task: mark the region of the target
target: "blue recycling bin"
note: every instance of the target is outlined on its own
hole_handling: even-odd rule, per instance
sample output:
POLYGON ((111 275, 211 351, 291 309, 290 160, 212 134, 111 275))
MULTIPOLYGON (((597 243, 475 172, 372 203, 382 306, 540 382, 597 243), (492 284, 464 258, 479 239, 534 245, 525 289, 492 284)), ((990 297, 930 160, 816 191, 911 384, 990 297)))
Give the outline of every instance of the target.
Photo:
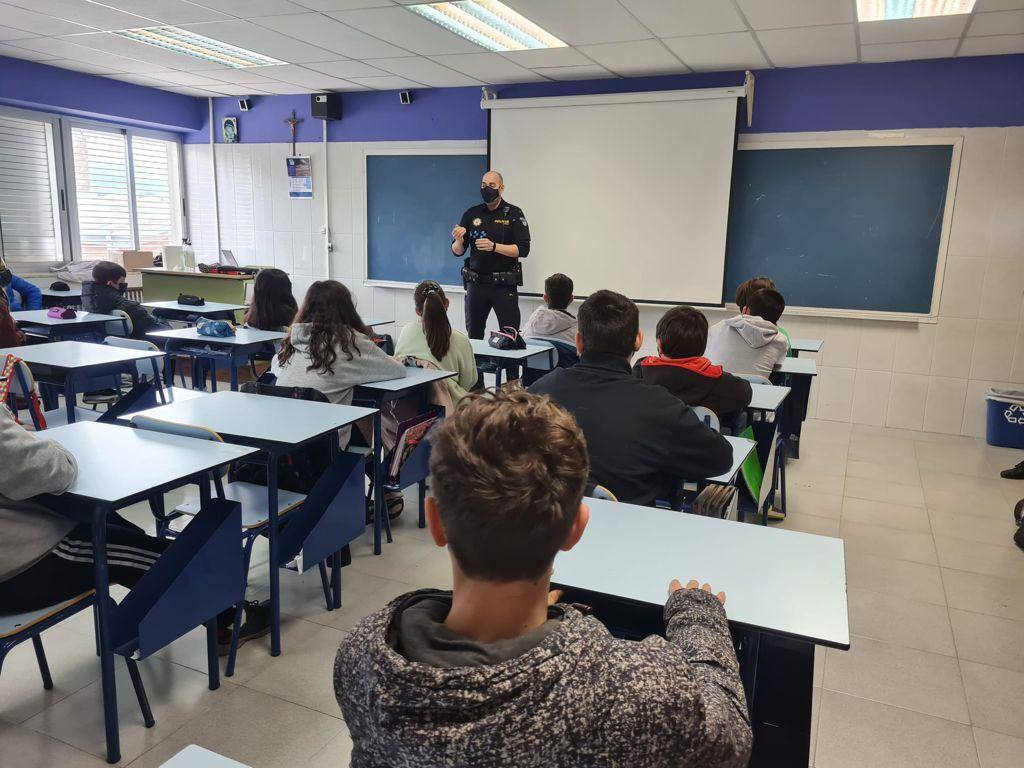
POLYGON ((986 396, 987 416, 986 442, 990 445, 994 446, 1024 449, 1024 390, 1003 390, 994 388, 989 390, 986 396))

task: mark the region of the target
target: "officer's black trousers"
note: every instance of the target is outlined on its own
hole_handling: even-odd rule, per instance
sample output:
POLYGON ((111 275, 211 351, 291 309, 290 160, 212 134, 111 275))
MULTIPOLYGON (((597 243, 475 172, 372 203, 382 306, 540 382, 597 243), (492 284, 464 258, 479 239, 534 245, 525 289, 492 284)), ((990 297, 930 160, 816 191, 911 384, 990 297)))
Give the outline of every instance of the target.
POLYGON ((467 291, 465 301, 465 317, 468 336, 473 339, 483 339, 487 328, 487 320, 492 308, 497 316, 497 323, 492 329, 509 325, 519 329, 521 318, 517 288, 513 286, 476 283, 467 284, 467 291))

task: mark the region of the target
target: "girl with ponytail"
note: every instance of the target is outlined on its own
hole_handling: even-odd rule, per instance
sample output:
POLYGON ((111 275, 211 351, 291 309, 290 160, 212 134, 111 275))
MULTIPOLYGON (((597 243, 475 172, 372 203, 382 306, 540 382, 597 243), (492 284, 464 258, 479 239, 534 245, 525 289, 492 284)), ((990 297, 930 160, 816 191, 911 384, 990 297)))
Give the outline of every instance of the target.
POLYGON ((409 323, 403 328, 396 346, 396 356, 408 356, 431 362, 440 369, 458 372, 457 376, 445 381, 455 404, 476 385, 478 377, 475 360, 470 342, 466 335, 452 328, 448 315, 449 301, 440 285, 436 281, 427 280, 420 283, 414 291, 414 303, 419 322, 409 323))

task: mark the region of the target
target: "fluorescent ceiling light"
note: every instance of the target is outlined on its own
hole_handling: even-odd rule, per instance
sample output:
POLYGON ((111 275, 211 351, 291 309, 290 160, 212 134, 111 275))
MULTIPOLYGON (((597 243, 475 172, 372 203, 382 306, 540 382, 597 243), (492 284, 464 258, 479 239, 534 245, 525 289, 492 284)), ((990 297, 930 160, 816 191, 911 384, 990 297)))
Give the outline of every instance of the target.
POLYGON ((173 26, 163 26, 115 31, 114 34, 133 40, 145 43, 177 53, 235 68, 257 67, 284 64, 285 62, 173 26))
POLYGON ((861 22, 968 14, 973 10, 976 0, 857 0, 858 19, 861 22))
POLYGON ((453 2, 442 2, 407 6, 414 12, 460 36, 489 50, 497 52, 505 51, 567 47, 565 43, 520 14, 497 0, 461 0, 453 2))

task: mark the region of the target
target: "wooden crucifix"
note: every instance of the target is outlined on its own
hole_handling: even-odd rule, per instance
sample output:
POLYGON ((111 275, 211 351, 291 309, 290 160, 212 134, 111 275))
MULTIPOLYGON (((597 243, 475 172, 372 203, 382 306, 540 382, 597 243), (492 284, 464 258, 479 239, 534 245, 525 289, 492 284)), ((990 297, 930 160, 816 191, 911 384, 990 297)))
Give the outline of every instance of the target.
POLYGON ((301 118, 297 118, 296 112, 293 108, 291 118, 287 118, 283 121, 290 126, 291 135, 292 155, 296 156, 296 129, 298 124, 305 120, 301 118))

